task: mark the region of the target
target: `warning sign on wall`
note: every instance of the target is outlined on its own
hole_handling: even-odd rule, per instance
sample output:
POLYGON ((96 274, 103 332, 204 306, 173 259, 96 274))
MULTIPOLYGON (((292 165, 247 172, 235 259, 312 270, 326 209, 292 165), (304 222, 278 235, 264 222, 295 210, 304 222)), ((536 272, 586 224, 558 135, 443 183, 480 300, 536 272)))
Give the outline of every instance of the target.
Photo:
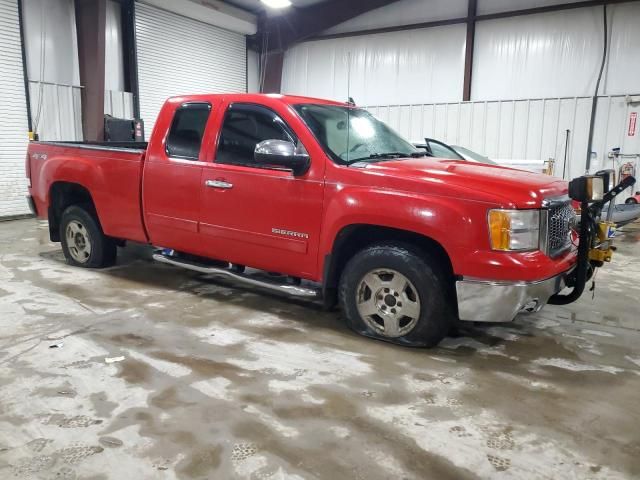
POLYGON ((637 128, 637 112, 631 112, 630 115, 628 132, 628 136, 631 137, 635 136, 637 128))

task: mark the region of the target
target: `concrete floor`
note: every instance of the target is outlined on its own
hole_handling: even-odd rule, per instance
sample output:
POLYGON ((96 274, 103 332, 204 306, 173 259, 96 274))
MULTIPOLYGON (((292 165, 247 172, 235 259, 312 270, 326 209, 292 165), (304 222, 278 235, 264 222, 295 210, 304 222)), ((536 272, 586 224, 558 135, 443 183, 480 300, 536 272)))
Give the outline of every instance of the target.
POLYGON ((314 306, 234 287, 195 274, 150 262, 148 249, 128 246, 116 267, 98 272, 67 267, 57 244, 48 243, 46 226, 33 220, 0 223, 0 478, 169 479, 405 479, 530 478, 567 479, 640 478, 640 225, 627 226, 613 264, 598 273, 595 301, 589 293, 569 308, 551 307, 507 325, 474 327, 432 350, 410 350, 360 337, 346 329, 338 313, 324 313, 314 306))

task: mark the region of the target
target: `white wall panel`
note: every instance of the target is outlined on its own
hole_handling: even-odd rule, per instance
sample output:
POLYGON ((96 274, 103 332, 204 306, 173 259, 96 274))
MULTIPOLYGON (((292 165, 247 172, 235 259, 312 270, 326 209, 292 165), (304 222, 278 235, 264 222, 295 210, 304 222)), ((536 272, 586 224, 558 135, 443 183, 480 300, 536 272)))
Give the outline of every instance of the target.
POLYGON ((593 94, 602 55, 602 34, 596 33, 602 31, 602 10, 595 8, 573 10, 479 22, 476 28, 476 36, 472 93, 472 100, 491 100, 507 98, 541 98, 559 96, 584 96, 593 94))
MULTIPOLYGON (((385 104, 433 102, 447 102, 460 99, 462 84, 464 36, 464 25, 372 35, 355 36, 302 43, 286 53, 283 81, 284 91, 341 99, 346 98, 346 80, 347 52, 352 56, 352 93, 358 102, 385 104), (429 34, 434 31, 445 32, 444 28, 450 28, 449 33, 429 34), (433 71, 437 78, 430 77, 433 71)), ((602 7, 600 6, 477 22, 472 93, 474 101, 586 96, 593 94, 601 62, 603 40, 602 7)), ((640 94, 640 27, 640 1, 608 5, 610 45, 607 64, 600 90, 601 95, 640 94)), ((338 33, 446 18, 465 16, 466 1, 440 2, 425 0, 404 0, 357 17, 325 33, 338 33)), ((483 14, 554 5, 566 0, 479 0, 479 13, 483 14)))
POLYGON ((448 101, 461 100, 463 82, 465 31, 463 24, 443 27, 307 42, 297 45, 285 53, 282 92, 343 100, 348 99, 348 92, 360 104, 421 103, 441 100, 448 101), (351 63, 350 85, 348 89, 348 72, 349 58, 351 63))
POLYGON ((608 7, 608 13, 611 32, 608 65, 604 79, 605 90, 606 94, 640 94, 640 2, 614 5, 608 7))
POLYGON ((59 84, 80 85, 74 1, 70 0, 22 0, 25 38, 25 45, 27 56, 27 69, 30 80, 50 82, 59 84))
POLYGON ((121 16, 121 5, 113 0, 108 0, 106 8, 105 45, 105 90, 120 91, 124 91, 124 83, 125 85, 124 72, 123 44, 121 16))
MULTIPOLYGON (((592 7, 572 10, 485 21, 477 23, 472 92, 472 100, 493 100, 507 98, 536 98, 593 95, 602 58, 603 40, 603 7, 592 7)), ((608 6, 608 20, 610 40, 607 65, 599 93, 610 95, 640 93, 640 66, 638 49, 640 45, 640 3, 627 3, 608 6)))
POLYGON ((581 0, 478 0, 477 13, 480 15, 497 13, 511 11, 556 5, 560 4, 575 3, 583 1, 581 0))
POLYGON ((167 97, 185 94, 246 92, 246 41, 245 36, 137 2, 136 7, 136 28, 139 86, 141 116, 144 120, 146 136, 150 137, 157 114, 167 97))
POLYGON ((74 0, 21 0, 23 5, 25 40, 33 128, 41 140, 82 140, 81 115, 81 88, 80 84, 74 0))
MULTIPOLYGON (((555 159, 555 175, 562 177, 566 138, 566 130, 570 131, 565 178, 572 178, 583 174, 585 169, 591 102, 589 97, 557 98, 414 105, 387 105, 368 107, 370 111, 412 141, 421 143, 425 137, 438 139, 450 144, 464 146, 504 164, 541 168, 545 160, 555 159)), ((640 156, 640 131, 629 137, 628 125, 630 112, 640 112, 640 104, 628 104, 626 96, 599 97, 593 148, 596 156, 592 163, 592 172, 602 168, 620 167, 621 161, 614 162, 608 157, 613 148, 619 147, 622 153, 640 156)))
POLYGON ((122 28, 121 5, 113 0, 107 1, 106 16, 105 39, 105 94, 104 113, 113 117, 130 119, 134 118, 133 107, 133 97, 132 93, 124 91, 125 85, 123 41, 122 28))
POLYGON ((433 0, 402 0, 368 12, 337 25, 323 32, 323 34, 332 34, 358 31, 371 29, 413 24, 441 20, 464 17, 467 13, 467 0, 449 0, 445 1, 433 0))
POLYGON ((18 215, 29 213, 28 207, 25 197, 27 193, 27 185, 24 168, 28 137, 28 127, 20 34, 18 16, 18 6, 16 0, 0 0, 0 103, 2 110, 0 117, 0 217, 18 215))

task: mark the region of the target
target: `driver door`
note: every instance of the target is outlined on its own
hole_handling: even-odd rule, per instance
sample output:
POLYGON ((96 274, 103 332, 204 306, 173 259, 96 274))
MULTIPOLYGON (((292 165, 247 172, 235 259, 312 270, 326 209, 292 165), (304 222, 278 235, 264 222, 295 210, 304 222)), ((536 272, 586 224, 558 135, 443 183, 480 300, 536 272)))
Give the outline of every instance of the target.
POLYGON ((234 103, 229 105, 223 118, 213 163, 207 163, 203 170, 201 182, 202 198, 200 233, 208 256, 260 269, 306 278, 314 277, 316 271, 324 185, 320 170, 312 168, 304 175, 296 178, 291 171, 256 164, 253 151, 258 143, 270 139, 298 142, 298 137, 283 118, 287 112, 280 113, 264 106, 244 103, 234 103))
POLYGON ((425 138, 426 146, 432 157, 439 158, 455 160, 464 160, 464 158, 454 150, 450 147, 442 142, 433 139, 425 138))

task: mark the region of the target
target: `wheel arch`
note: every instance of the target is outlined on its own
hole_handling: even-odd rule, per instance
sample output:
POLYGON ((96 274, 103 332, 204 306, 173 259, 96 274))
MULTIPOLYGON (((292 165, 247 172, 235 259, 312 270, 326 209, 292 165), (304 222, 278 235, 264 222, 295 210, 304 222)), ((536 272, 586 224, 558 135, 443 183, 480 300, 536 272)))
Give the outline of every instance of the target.
POLYGON ((84 186, 76 182, 58 181, 50 185, 48 208, 49 232, 51 241, 56 242, 60 241, 60 237, 59 230, 62 214, 67 207, 74 205, 89 205, 97 219, 95 203, 89 190, 84 186))
POLYGON ((437 262, 439 268, 449 281, 451 288, 455 290, 454 273, 452 262, 445 248, 437 241, 426 235, 408 230, 370 224, 352 224, 342 228, 336 236, 330 253, 325 256, 323 272, 323 296, 326 308, 331 308, 337 304, 337 287, 346 264, 356 253, 371 245, 388 241, 397 242, 410 245, 432 258, 437 262))

